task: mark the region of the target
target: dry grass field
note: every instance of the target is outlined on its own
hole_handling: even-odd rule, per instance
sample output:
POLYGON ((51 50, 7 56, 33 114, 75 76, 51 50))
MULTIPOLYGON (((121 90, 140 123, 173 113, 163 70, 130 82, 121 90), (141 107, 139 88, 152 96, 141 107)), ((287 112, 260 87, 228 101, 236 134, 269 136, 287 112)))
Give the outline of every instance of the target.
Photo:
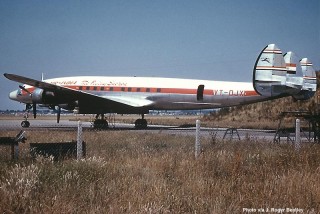
MULTIPOLYGON (((87 158, 80 160, 72 160, 54 161, 50 158, 39 157, 33 160, 28 157, 28 143, 21 145, 21 159, 13 162, 3 158, 0 161, 0 213, 7 213, 244 213, 260 209, 276 213, 277 209, 294 209, 298 211, 320 213, 320 145, 312 144, 303 145, 300 151, 295 151, 293 146, 289 144, 274 144, 261 141, 257 142, 248 140, 229 142, 202 138, 202 145, 203 151, 199 158, 195 159, 194 154, 194 137, 178 134, 170 135, 161 133, 122 131, 110 130, 108 131, 85 131, 82 136, 87 143, 87 158)), ((28 131, 28 142, 55 142, 72 140, 76 139, 76 131, 28 131)), ((0 136, 14 136, 16 132, 1 132, 0 136)), ((1 148, 2 155, 5 151, 1 148)))

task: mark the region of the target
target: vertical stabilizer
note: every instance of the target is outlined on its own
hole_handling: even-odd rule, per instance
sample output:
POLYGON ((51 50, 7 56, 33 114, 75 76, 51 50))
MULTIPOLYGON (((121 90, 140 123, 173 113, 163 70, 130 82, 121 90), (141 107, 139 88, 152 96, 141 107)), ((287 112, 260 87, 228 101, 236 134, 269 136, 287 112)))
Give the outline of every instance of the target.
POLYGON ((315 93, 317 89, 317 82, 316 73, 313 67, 311 62, 306 58, 302 58, 300 62, 301 67, 303 76, 303 85, 301 93, 304 96, 303 99, 307 99, 313 96, 315 93))
POLYGON ((287 69, 286 66, 282 52, 275 44, 270 44, 264 48, 260 54, 255 64, 253 72, 253 85, 256 92, 263 96, 277 96, 283 94, 286 88, 287 69))
POLYGON ((296 56, 293 52, 290 51, 284 54, 284 58, 286 65, 287 71, 286 86, 288 86, 287 90, 290 90, 291 94, 299 93, 303 85, 303 76, 301 67, 298 65, 300 64, 297 57, 296 56), (291 87, 291 91, 290 89, 291 87))
POLYGON ((300 64, 302 69, 303 77, 304 81, 303 90, 314 91, 316 91, 317 85, 316 74, 311 62, 306 58, 302 58, 304 59, 301 59, 300 64))

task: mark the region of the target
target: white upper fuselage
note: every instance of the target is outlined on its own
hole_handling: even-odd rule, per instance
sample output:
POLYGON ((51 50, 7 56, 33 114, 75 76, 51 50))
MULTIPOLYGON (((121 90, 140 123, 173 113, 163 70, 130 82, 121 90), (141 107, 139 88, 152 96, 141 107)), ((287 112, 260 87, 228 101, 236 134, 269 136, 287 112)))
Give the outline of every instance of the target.
MULTIPOLYGON (((43 81, 45 82, 81 91, 103 97, 119 99, 135 99, 131 103, 142 101, 146 101, 146 106, 150 100, 149 110, 163 110, 204 109, 217 108, 261 101, 265 98, 256 93, 251 83, 239 82, 215 81, 169 78, 145 77, 118 77, 96 76, 79 76, 77 77, 68 77, 49 79, 43 81), (205 86, 202 90, 198 88, 201 85, 205 86)), ((15 97, 21 102, 28 103, 32 102, 27 93, 20 89, 21 96, 15 97)), ((25 88, 33 92, 34 87, 25 85, 25 88)))

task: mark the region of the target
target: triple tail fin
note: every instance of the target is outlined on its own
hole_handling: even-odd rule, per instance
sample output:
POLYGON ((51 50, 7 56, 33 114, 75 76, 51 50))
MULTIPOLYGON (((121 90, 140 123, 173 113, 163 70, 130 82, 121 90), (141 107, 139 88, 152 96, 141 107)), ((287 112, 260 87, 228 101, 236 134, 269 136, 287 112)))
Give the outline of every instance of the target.
POLYGON ((285 81, 286 83, 286 77, 287 71, 285 62, 280 49, 274 44, 270 44, 263 49, 260 54, 256 62, 254 67, 253 78, 253 85, 256 92, 261 95, 270 97, 277 96, 281 95, 286 88, 285 81))
POLYGON ((305 58, 299 62, 293 52, 288 52, 282 56, 282 51, 274 44, 270 44, 262 50, 255 64, 253 72, 253 85, 256 92, 262 96, 273 97, 292 96, 296 99, 302 100, 311 98, 314 94, 317 88, 316 75, 311 63, 305 58))
POLYGON ((296 56, 293 52, 289 51, 283 55, 286 65, 287 70, 286 79, 286 86, 293 88, 292 92, 290 93, 299 93, 302 88, 303 84, 303 76, 301 67, 299 66, 299 62, 296 56))
POLYGON ((297 95, 293 97, 300 100, 305 100, 311 98, 315 93, 317 89, 317 80, 316 73, 313 67, 311 62, 306 58, 304 58, 300 60, 300 64, 302 69, 303 79, 303 83, 301 92, 297 95))

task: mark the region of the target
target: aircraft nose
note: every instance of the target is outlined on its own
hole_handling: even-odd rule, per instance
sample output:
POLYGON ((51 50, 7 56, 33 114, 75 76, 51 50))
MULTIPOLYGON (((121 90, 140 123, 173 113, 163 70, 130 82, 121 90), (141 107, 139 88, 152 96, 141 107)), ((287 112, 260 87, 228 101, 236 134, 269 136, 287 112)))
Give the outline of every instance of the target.
POLYGON ((9 93, 9 98, 12 100, 17 100, 17 92, 19 91, 16 90, 9 93))

